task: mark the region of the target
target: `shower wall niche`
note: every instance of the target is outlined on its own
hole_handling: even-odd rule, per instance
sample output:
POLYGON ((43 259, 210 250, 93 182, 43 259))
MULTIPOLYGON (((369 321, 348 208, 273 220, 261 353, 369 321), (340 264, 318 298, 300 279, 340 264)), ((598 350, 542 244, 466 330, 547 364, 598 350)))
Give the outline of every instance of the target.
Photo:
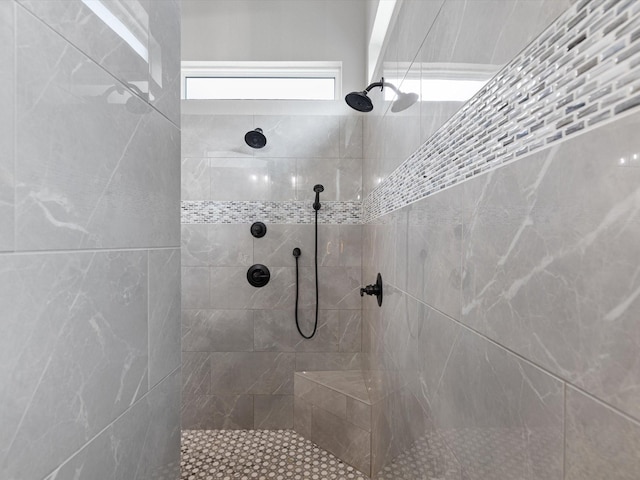
POLYGON ((360 211, 362 188, 362 118, 358 116, 252 115, 207 115, 183 114, 182 171, 183 365, 182 428, 187 429, 293 428, 293 372, 299 370, 360 370, 361 354, 361 239, 360 211), (300 247, 300 315, 303 331, 311 333, 315 311, 313 185, 324 184, 319 215, 319 264, 320 308, 318 332, 312 340, 304 340, 297 332, 294 318, 295 296, 295 261, 291 251, 300 247), (258 289, 248 284, 245 272, 253 263, 262 263, 272 271, 269 285, 258 289), (261 127, 267 138, 267 146, 259 150, 250 149, 243 140, 246 132, 261 127), (257 220, 265 223, 268 231, 263 238, 253 238, 249 226, 257 220))

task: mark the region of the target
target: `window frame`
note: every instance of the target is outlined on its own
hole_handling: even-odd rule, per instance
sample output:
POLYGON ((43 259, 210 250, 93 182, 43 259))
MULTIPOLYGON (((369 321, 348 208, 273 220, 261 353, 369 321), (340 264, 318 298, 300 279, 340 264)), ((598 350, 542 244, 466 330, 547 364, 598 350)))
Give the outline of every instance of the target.
MULTIPOLYGON (((182 61, 181 66, 181 100, 198 101, 199 99, 186 99, 186 84, 187 78, 201 77, 228 78, 281 78, 285 79, 296 78, 334 78, 334 96, 333 101, 341 99, 342 93, 342 62, 321 61, 309 62, 283 62, 263 61, 250 62, 236 61, 232 62, 222 61, 182 61)), ((330 100, 301 99, 301 101, 316 101, 325 102, 330 100)), ((271 100, 258 98, 249 100, 271 100)))

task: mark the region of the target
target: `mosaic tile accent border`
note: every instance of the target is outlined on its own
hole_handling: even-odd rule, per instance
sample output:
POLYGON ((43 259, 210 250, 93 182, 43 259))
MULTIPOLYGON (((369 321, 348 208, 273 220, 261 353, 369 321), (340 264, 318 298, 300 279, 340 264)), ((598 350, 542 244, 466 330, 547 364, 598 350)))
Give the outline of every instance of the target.
MULTIPOLYGON (((181 201, 181 224, 244 224, 259 221, 282 224, 312 224, 315 220, 315 213, 312 207, 313 202, 301 201, 279 202, 245 201, 181 201)), ((318 219, 319 224, 361 224, 362 203, 354 201, 350 202, 326 201, 321 201, 322 207, 319 212, 318 219)))
POLYGON ((364 223, 478 175, 497 168, 595 126, 633 109, 640 110, 640 0, 580 0, 573 5, 498 74, 436 133, 368 195, 363 203, 364 223))

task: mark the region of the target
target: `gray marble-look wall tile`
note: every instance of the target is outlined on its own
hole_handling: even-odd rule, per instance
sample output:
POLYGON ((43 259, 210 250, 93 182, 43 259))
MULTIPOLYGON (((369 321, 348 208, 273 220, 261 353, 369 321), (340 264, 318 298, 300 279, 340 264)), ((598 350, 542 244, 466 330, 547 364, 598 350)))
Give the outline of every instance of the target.
MULTIPOLYGON (((318 316, 317 328, 313 339, 306 339, 300 336, 294 325, 292 331, 294 351, 299 352, 336 352, 339 350, 340 320, 338 310, 319 310, 318 316)), ((313 332, 316 317, 315 314, 315 309, 299 309, 298 314, 298 324, 303 333, 308 336, 313 332)), ((289 318, 293 320, 291 314, 289 318)))
MULTIPOLYGON (((361 276, 361 269, 357 267, 318 267, 319 303, 321 309, 361 309, 361 298, 359 294, 359 289, 362 285, 361 276)), ((315 308, 316 301, 315 290, 315 269, 311 267, 302 267, 299 272, 300 308, 315 308)))
POLYGON ((318 371, 341 370, 358 370, 361 366, 361 353, 358 352, 354 353, 295 353, 295 371, 318 371))
POLYGON ((306 199, 312 200, 316 197, 313 188, 316 184, 324 185, 324 189, 319 200, 334 201, 341 201, 360 200, 362 196, 362 159, 309 158, 302 158, 297 160, 297 169, 296 184, 297 198, 301 200, 306 199))
POLYGON ((346 413, 346 417, 348 421, 367 431, 371 431, 371 406, 353 398, 347 396, 346 413))
POLYGON ((342 419, 347 419, 347 397, 345 394, 338 392, 323 385, 305 378, 299 375, 295 375, 294 380, 294 392, 295 396, 300 398, 337 416, 342 419))
MULTIPOLYGON (((395 254, 397 237, 394 222, 394 213, 379 218, 374 221, 377 223, 363 225, 362 244, 363 251, 362 258, 364 270, 372 271, 374 274, 381 273, 384 282, 389 283, 396 284, 396 256, 395 254)), ((368 281, 369 276, 363 274, 363 280, 368 281)))
POLYGON ((182 339, 182 352, 199 351, 208 352, 253 351, 254 345, 254 330, 253 311, 249 310, 183 310, 183 315, 187 320, 189 327, 182 339))
POLYGON ((254 395, 254 429, 289 429, 293 428, 293 395, 254 395))
MULTIPOLYGON (((108 8, 112 5, 103 5, 104 8, 130 31, 135 40, 126 40, 117 29, 104 20, 104 14, 96 12, 90 4, 80 1, 49 0, 45 2, 34 0, 20 0, 19 2, 94 61, 99 64, 124 83, 134 84, 143 96, 147 98, 149 75, 149 65, 150 55, 148 38, 149 24, 149 15, 148 8, 142 2, 129 0, 123 3, 122 8, 108 8)), ((167 54, 168 60, 173 58, 167 54)), ((43 78, 50 78, 43 74, 43 78)))
POLYGON ((251 234, 249 225, 242 224, 238 225, 229 225, 222 224, 218 225, 209 225, 208 234, 209 256, 209 265, 214 266, 249 266, 253 264, 254 237, 251 234))
MULTIPOLYGON (((175 126, 137 97, 127 99, 133 108, 85 93, 88 87, 118 85, 112 77, 23 9, 17 9, 17 82, 20 86, 17 93, 16 168, 16 248, 23 250, 64 249, 95 247, 146 247, 177 246, 179 242, 179 164, 180 132, 175 126)), ((69 2, 44 2, 56 5, 69 2)))
POLYGON ((297 433, 306 438, 309 439, 311 435, 311 429, 313 405, 310 403, 297 396, 294 396, 294 429, 297 433))
POLYGON ((363 250, 362 246, 363 242, 363 227, 360 225, 339 225, 339 232, 338 246, 339 256, 339 265, 349 267, 354 266, 359 268, 362 264, 362 254, 363 250))
POLYGON ((178 369, 150 391, 147 397, 150 411, 149 420, 136 473, 136 479, 145 480, 154 480, 163 478, 176 479, 180 474, 180 453, 181 435, 180 406, 181 400, 180 381, 181 375, 178 369))
POLYGON ((182 158, 191 157, 195 158, 218 157, 228 158, 235 157, 253 157, 253 150, 244 142, 244 135, 249 131, 254 129, 252 116, 244 115, 190 115, 186 114, 181 116, 182 146, 182 158))
POLYGON ((287 395, 293 393, 293 375, 295 364, 295 353, 250 352, 211 353, 212 391, 220 395, 233 394, 252 394, 287 395))
POLYGON ((208 267, 182 267, 182 308, 187 309, 203 309, 210 308, 210 272, 208 267))
POLYGON ((256 201, 283 201, 296 199, 296 163, 294 159, 282 158, 217 158, 210 160, 211 200, 218 201, 231 201, 235 200, 256 201))
POLYGON ((267 144, 264 148, 255 151, 255 156, 275 158, 279 157, 296 158, 338 158, 340 137, 339 117, 335 116, 254 116, 255 126, 261 128, 267 138, 267 144))
POLYGON ((370 475, 371 459, 371 438, 368 432, 320 408, 314 406, 312 414, 311 439, 314 443, 336 455, 344 461, 367 475, 370 475))
POLYGON ((361 311, 355 310, 339 310, 338 337, 339 350, 342 352, 360 352, 362 348, 362 315, 361 311))
POLYGON ((181 335, 181 294, 180 285, 181 281, 180 254, 179 248, 168 250, 149 250, 149 387, 153 386, 181 365, 180 341, 181 335))
POLYGON ((191 395, 183 397, 181 411, 182 429, 249 429, 254 428, 254 395, 191 395))
POLYGON ((181 37, 181 13, 180 2, 176 0, 169 0, 162 2, 148 1, 149 23, 149 71, 150 103, 177 125, 180 125, 180 64, 178 60, 181 55, 180 47, 181 37))
POLYGON ((0 421, 3 426, 0 432, 0 463, 4 478, 42 478, 140 398, 147 391, 147 252, 131 252, 76 253, 8 256, 0 257, 0 282, 3 286, 0 303, 6 328, 12 332, 0 340, 0 421))
POLYGON ((166 379, 127 411, 111 425, 50 474, 44 480, 62 480, 70 478, 77 480, 91 480, 97 478, 108 478, 116 480, 148 480, 160 478, 175 478, 179 475, 180 421, 177 411, 180 392, 178 375, 174 374, 166 379))
MULTIPOLYGON (((438 384, 429 401, 436 428, 450 446, 470 479, 500 478, 547 479, 561 479, 563 459, 563 427, 564 387, 563 383, 471 332, 464 330, 455 340, 448 353, 438 384)), ((429 318, 430 321, 445 322, 452 321, 442 316, 429 318)), ((428 345, 440 342, 440 338, 432 337, 428 345)), ((436 365, 444 365, 441 359, 436 365)))
POLYGON ((340 158, 348 158, 363 159, 363 115, 350 115, 348 116, 342 116, 339 118, 340 124, 340 137, 339 152, 340 158))
POLYGON ((289 310, 276 310, 262 309, 260 310, 254 310, 254 351, 260 351, 283 352, 294 352, 297 332, 295 325, 294 311, 289 310))
POLYGON ((637 454, 640 449, 640 424, 625 417, 614 411, 609 407, 587 396, 571 387, 567 387, 566 465, 565 478, 569 480, 605 478, 613 480, 635 480, 640 472, 640 459, 637 454))
POLYGON ((406 249, 407 280, 405 284, 408 293, 456 319, 460 319, 460 294, 462 267, 461 263, 462 241, 462 190, 453 188, 427 198, 408 207, 408 217, 407 240, 403 242, 406 249))
POLYGON ((206 158, 183 158, 181 162, 181 200, 211 200, 211 196, 210 159, 206 158))
POLYGON ((640 258, 640 208, 639 169, 630 167, 619 159, 630 158, 638 150, 634 135, 640 126, 640 116, 633 115, 552 148, 465 184, 464 270, 462 320, 502 344, 632 415, 640 414, 640 375, 636 367, 639 359, 640 329, 636 312, 640 303, 640 280, 636 258, 640 258))
MULTIPOLYGON (((315 231, 313 225, 286 224, 267 224, 267 234, 262 238, 254 240, 254 257, 269 266, 280 266, 295 267, 295 259, 292 254, 294 248, 299 247, 302 253, 298 260, 299 266, 313 266, 315 253, 315 231)), ((318 264, 322 266, 361 266, 361 225, 318 225, 318 264)))
POLYGON ((209 241, 209 236, 210 225, 202 224, 181 224, 181 265, 184 267, 203 267, 210 266, 211 251, 212 247, 209 241))
POLYGON ((203 395, 208 395, 212 393, 211 380, 212 369, 211 360, 211 354, 208 352, 182 352, 182 392, 183 396, 203 395))
POLYGON ((0 6, 0 64, 4 66, 0 71, 0 150, 3 154, 0 158, 0 224, 2 228, 0 232, 0 251, 6 251, 13 250, 14 244, 14 112, 15 80, 14 57, 15 53, 14 30, 14 14, 15 4, 11 2, 3 2, 0 6))
MULTIPOLYGON (((218 224, 214 225, 198 224, 182 224, 182 266, 249 266, 253 264, 254 250, 254 243, 249 224, 218 224)), ((275 265, 260 257, 260 262, 271 266, 275 265)))
MULTIPOLYGON (((303 352, 361 352, 361 316, 358 310, 319 310, 317 334, 310 340, 303 339, 298 332, 295 323, 295 315, 291 308, 286 310, 254 310, 254 351, 303 352)), ((312 332, 315 319, 315 309, 299 309, 299 326, 307 336, 312 332)))
POLYGON ((261 309, 268 309, 289 308, 295 304, 295 268, 275 267, 270 269, 271 277, 269 282, 265 287, 257 288, 249 284, 246 277, 247 267, 214 267, 210 269, 211 281, 210 306, 216 309, 242 309, 246 308, 261 309))

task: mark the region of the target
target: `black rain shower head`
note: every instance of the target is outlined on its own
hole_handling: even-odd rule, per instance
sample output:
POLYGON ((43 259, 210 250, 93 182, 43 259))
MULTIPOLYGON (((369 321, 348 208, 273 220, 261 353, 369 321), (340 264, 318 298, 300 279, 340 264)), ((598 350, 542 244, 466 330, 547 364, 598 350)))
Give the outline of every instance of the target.
POLYGON ((368 96, 366 90, 361 92, 352 92, 346 95, 345 100, 348 105, 352 108, 358 111, 363 112, 369 112, 373 110, 373 105, 371 100, 368 96))
POLYGON ((371 100, 368 96, 368 92, 373 88, 380 87, 382 91, 385 87, 389 87, 396 93, 396 97, 391 106, 391 111, 395 113, 400 112, 407 109, 417 102, 419 96, 414 92, 406 93, 402 92, 392 84, 384 81, 384 76, 380 81, 370 84, 364 91, 358 92, 352 92, 346 95, 345 100, 350 107, 361 112, 369 112, 373 110, 373 104, 371 100))
POLYGON ((267 140, 261 128, 257 128, 253 130, 246 133, 244 138, 247 145, 254 149, 258 149, 262 148, 267 144, 267 140))
POLYGON ((384 77, 379 82, 371 83, 364 91, 358 92, 351 92, 345 96, 345 100, 348 105, 355 110, 362 112, 369 112, 373 110, 373 104, 368 96, 368 92, 373 88, 380 87, 382 92, 384 85, 384 77))

